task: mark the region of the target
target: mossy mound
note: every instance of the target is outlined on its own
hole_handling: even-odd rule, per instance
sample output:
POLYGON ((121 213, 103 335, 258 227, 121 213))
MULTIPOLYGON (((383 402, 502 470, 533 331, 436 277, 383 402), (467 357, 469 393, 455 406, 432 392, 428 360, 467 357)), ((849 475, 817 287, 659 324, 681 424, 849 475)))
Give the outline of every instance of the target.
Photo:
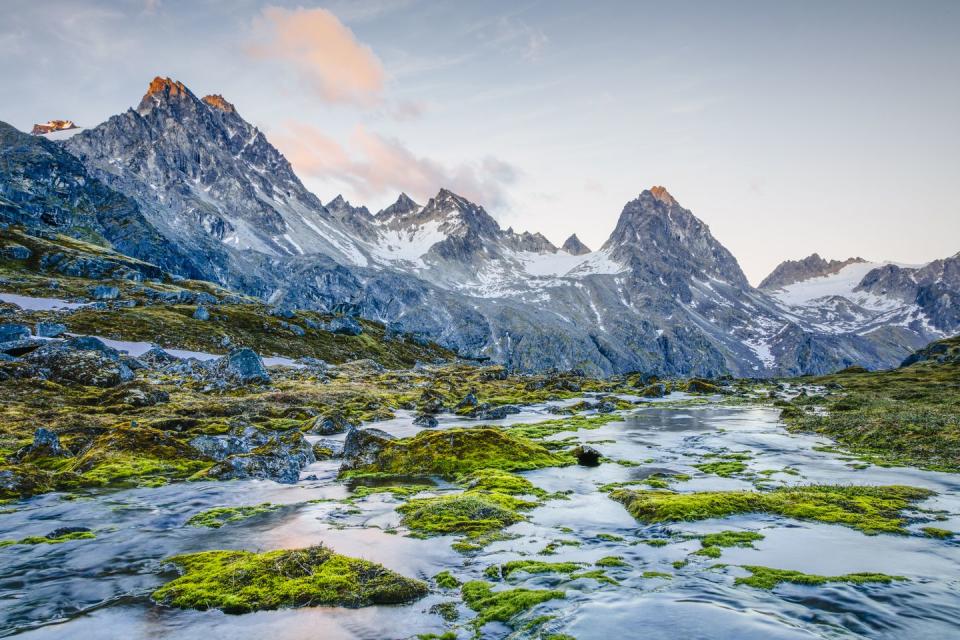
POLYGON ((196 514, 187 520, 186 525, 191 526, 213 528, 219 528, 229 523, 240 521, 265 513, 273 512, 280 507, 269 503, 263 503, 255 506, 225 507, 215 508, 196 514))
POLYGON ((724 389, 709 381, 697 378, 693 378, 688 381, 684 387, 684 389, 687 393, 698 394, 719 394, 724 393, 724 389))
POLYGON ((387 442, 377 455, 376 460, 370 464, 352 468, 345 473, 349 475, 368 473, 396 475, 432 475, 452 478, 481 469, 497 469, 507 471, 525 470, 572 464, 570 457, 551 452, 539 444, 494 428, 458 428, 439 431, 423 431, 412 437, 387 442))
POLYGON ((457 482, 469 489, 473 489, 500 493, 508 495, 529 495, 541 497, 546 495, 545 491, 537 487, 524 477, 498 469, 481 469, 468 474, 463 475, 457 478, 457 482))
POLYGON ((402 524, 418 534, 429 535, 462 534, 470 536, 477 536, 500 529, 525 519, 519 510, 535 505, 501 493, 478 491, 468 491, 463 493, 427 498, 418 498, 410 500, 396 510, 402 514, 402 524))
POLYGON ((122 486, 162 483, 171 479, 183 479, 210 466, 213 462, 203 459, 197 450, 159 430, 143 426, 131 427, 114 428, 96 439, 84 453, 73 460, 64 470, 77 475, 65 484, 83 486, 122 486))
POLYGON ((802 585, 817 586, 829 583, 840 583, 859 584, 874 583, 889 584, 895 581, 905 581, 907 578, 879 573, 857 573, 834 576, 823 576, 803 573, 798 571, 783 570, 760 566, 743 566, 743 568, 751 572, 751 576, 736 578, 735 584, 742 584, 761 589, 771 590, 781 583, 790 583, 802 585))
POLYGON ((259 553, 240 551, 210 551, 173 557, 168 560, 183 570, 184 574, 153 592, 152 597, 158 602, 176 607, 204 610, 214 608, 233 614, 281 608, 325 605, 360 607, 376 604, 397 604, 415 601, 428 593, 427 585, 420 581, 407 578, 374 563, 337 554, 321 545, 300 550, 282 550, 259 553))
POLYGON ((473 621, 473 625, 478 629, 488 622, 497 621, 507 623, 516 616, 544 602, 565 597, 565 592, 556 590, 534 590, 519 588, 493 592, 491 583, 483 581, 472 581, 463 585, 461 592, 464 603, 477 614, 473 621))
POLYGON ((548 573, 555 573, 572 574, 579 570, 583 565, 575 562, 549 562, 533 560, 516 560, 497 565, 492 565, 485 570, 485 575, 492 579, 506 579, 515 573, 539 574, 548 573))
POLYGON ((905 486, 848 486, 813 485, 783 488, 767 492, 731 491, 676 493, 664 491, 639 491, 622 489, 611 493, 611 498, 622 503, 636 519, 646 522, 668 522, 700 520, 752 513, 770 513, 798 519, 845 525, 869 534, 886 533, 906 534, 902 512, 916 502, 934 495, 930 490, 905 486))

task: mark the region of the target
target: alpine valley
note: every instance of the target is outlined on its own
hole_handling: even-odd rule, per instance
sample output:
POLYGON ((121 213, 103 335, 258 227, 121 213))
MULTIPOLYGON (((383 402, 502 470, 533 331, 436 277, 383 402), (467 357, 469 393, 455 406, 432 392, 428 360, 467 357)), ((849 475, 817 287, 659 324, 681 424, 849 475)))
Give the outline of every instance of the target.
POLYGON ((893 367, 920 346, 960 331, 960 254, 917 267, 857 260, 827 261, 815 255, 798 262, 783 262, 757 289, 749 284, 735 257, 712 235, 709 228, 662 187, 650 187, 626 204, 605 244, 591 251, 574 234, 559 248, 541 234, 504 229, 480 206, 444 188, 422 205, 401 193, 393 205, 374 213, 339 196, 325 202, 305 188, 284 156, 221 95, 199 98, 180 82, 156 77, 137 106, 94 127, 29 135, 0 122, 0 221, 36 234, 61 234, 100 245, 183 278, 205 280, 277 308, 339 313, 385 323, 393 330, 418 335, 466 357, 496 362, 518 372, 578 369, 599 376, 638 371, 659 375, 763 377, 829 373, 855 364, 871 369, 893 367))

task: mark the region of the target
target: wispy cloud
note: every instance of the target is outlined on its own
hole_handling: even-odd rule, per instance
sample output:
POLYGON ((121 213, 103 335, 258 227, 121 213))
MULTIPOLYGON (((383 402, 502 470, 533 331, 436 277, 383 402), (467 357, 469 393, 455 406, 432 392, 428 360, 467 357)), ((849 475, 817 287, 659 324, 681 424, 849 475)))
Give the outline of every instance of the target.
POLYGON ((369 47, 359 42, 351 31, 330 11, 323 9, 288 9, 272 6, 264 9, 253 25, 255 41, 247 49, 256 58, 280 60, 291 64, 322 99, 328 102, 357 104, 371 107, 383 101, 385 73, 381 62, 369 47))
POLYGON ((518 178, 518 172, 512 165, 493 157, 449 167, 434 160, 416 155, 400 141, 371 132, 364 127, 357 127, 345 146, 309 124, 290 121, 282 131, 271 133, 271 139, 284 153, 299 173, 314 178, 339 181, 351 187, 357 197, 364 199, 404 191, 421 198, 429 197, 442 187, 448 188, 471 200, 493 208, 503 207, 507 201, 507 190, 518 178))

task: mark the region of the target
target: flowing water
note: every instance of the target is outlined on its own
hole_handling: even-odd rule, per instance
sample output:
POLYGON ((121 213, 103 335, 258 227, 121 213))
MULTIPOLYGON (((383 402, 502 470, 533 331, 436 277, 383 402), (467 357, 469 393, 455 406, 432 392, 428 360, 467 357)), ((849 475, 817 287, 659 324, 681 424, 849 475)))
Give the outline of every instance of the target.
MULTIPOLYGON (((548 492, 569 492, 568 499, 554 499, 529 512, 529 520, 506 529, 516 537, 491 544, 477 555, 463 556, 450 548, 453 537, 416 539, 391 531, 399 525, 398 499, 379 493, 353 504, 339 503, 350 491, 336 479, 337 461, 320 462, 305 470, 301 483, 289 487, 268 481, 184 483, 157 488, 44 495, 7 507, 14 510, 0 514, 0 540, 43 535, 62 525, 94 528, 97 539, 51 544, 0 547, 0 633, 34 639, 152 638, 391 639, 445 631, 450 626, 428 610, 436 603, 453 600, 456 592, 436 593, 410 605, 352 609, 318 607, 230 616, 216 611, 181 611, 151 604, 148 593, 176 575, 162 568, 163 557, 211 549, 266 550, 324 544, 344 554, 376 561, 404 575, 426 579, 446 569, 462 580, 481 579, 487 566, 519 558, 592 563, 605 556, 620 555, 630 566, 606 569, 617 585, 553 574, 511 576, 510 586, 565 589, 567 598, 545 602, 519 620, 552 615, 540 633, 567 633, 581 640, 617 638, 900 638, 960 638, 960 544, 919 535, 866 535, 849 528, 762 515, 666 525, 641 525, 597 487, 606 483, 635 480, 657 473, 687 473, 693 479, 673 485, 679 491, 755 488, 749 477, 724 478, 699 472, 691 466, 711 452, 750 452, 749 471, 794 469, 798 474, 753 475, 771 486, 786 484, 904 484, 933 489, 939 494, 920 506, 948 514, 934 526, 960 531, 960 476, 905 468, 857 467, 847 458, 813 449, 825 440, 785 433, 775 410, 756 407, 692 406, 651 403, 601 427, 572 434, 614 459, 641 463, 543 469, 523 474, 548 492), (909 578, 890 584, 803 586, 782 584, 771 592, 733 583, 748 572, 734 565, 759 565, 825 575, 875 571, 909 578), (264 502, 284 505, 281 509, 213 530, 183 526, 188 517, 212 507, 250 505, 264 502), (688 555, 700 548, 699 542, 682 535, 748 529, 765 535, 753 548, 725 548, 720 560, 688 555), (667 535, 673 542, 657 547, 637 542, 667 535), (555 555, 536 555, 550 543, 561 540, 555 555), (642 577, 649 571, 663 572, 673 577, 642 577), (674 561, 691 560, 680 569, 674 561)), ((402 437, 419 431, 408 413, 375 426, 402 437)), ((534 422, 554 417, 536 405, 502 422, 534 422)), ((485 626, 484 637, 501 638, 511 634, 510 628, 495 623, 485 626)), ((451 417, 441 420, 441 428, 465 423, 451 417)), ((465 625, 457 637, 469 638, 473 631, 465 625)), ((456 490, 440 482, 432 491, 456 490)), ((470 612, 460 604, 461 620, 469 619, 470 612)))

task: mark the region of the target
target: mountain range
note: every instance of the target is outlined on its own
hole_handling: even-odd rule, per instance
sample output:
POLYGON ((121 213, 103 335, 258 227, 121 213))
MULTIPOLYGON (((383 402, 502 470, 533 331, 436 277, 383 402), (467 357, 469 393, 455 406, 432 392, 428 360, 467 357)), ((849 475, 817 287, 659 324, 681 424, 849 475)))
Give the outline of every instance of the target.
POLYGON ((922 266, 870 263, 861 258, 828 262, 817 256, 782 263, 757 289, 751 286, 733 255, 711 235, 709 228, 662 187, 651 187, 625 205, 612 234, 600 248, 592 251, 573 234, 559 249, 542 234, 505 229, 481 206, 443 188, 423 205, 402 193, 391 206, 375 213, 338 196, 325 203, 304 186, 285 157, 221 95, 199 98, 180 82, 156 77, 137 107, 55 142, 0 123, 0 221, 95 240, 184 277, 206 279, 283 307, 354 313, 424 335, 466 356, 491 359, 521 371, 579 368, 596 375, 639 370, 662 375, 761 376, 824 373, 856 364, 874 368, 894 365, 919 346, 960 330, 960 254, 922 266))

